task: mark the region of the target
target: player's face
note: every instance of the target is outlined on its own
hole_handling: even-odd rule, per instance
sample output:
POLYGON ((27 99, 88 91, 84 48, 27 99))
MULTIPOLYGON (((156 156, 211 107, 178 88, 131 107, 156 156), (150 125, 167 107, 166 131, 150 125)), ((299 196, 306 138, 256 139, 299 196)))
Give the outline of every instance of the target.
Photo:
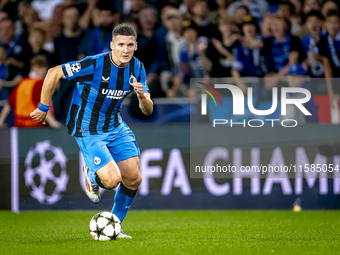
POLYGON ((115 37, 111 43, 111 47, 113 54, 113 60, 119 65, 123 64, 123 65, 128 63, 131 59, 133 55, 135 50, 137 50, 137 44, 136 40, 134 36, 127 36, 119 35, 115 37))

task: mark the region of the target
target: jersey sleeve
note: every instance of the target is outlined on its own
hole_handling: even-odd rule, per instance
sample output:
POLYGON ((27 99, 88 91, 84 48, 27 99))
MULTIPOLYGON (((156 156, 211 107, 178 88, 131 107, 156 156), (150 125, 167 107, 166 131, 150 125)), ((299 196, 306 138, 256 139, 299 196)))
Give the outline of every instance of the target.
POLYGON ((146 72, 143 64, 141 63, 140 71, 137 81, 143 85, 143 92, 146 93, 150 93, 147 83, 146 74, 146 72))
POLYGON ((87 82, 92 81, 95 69, 94 62, 96 61, 88 57, 80 61, 75 61, 66 63, 62 65, 62 69, 66 79, 71 80, 83 82, 87 82))

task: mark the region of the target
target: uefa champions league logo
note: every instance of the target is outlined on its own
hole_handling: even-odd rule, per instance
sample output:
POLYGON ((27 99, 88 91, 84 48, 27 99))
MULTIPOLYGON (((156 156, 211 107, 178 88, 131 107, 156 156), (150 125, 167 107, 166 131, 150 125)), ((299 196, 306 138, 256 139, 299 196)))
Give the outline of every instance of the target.
POLYGON ((61 193, 66 191, 69 178, 69 175, 67 174, 66 167, 67 159, 63 151, 60 147, 55 147, 50 144, 50 141, 46 140, 46 141, 36 143, 35 147, 30 149, 26 157, 25 161, 26 171, 24 172, 25 182, 26 187, 31 188, 30 195, 37 200, 42 204, 47 204, 49 205, 54 204, 59 201, 62 197, 61 193), (51 182, 54 183, 55 187, 51 195, 46 194, 47 185, 50 185, 51 182), (53 169, 58 163, 60 167, 60 175, 56 176, 57 174, 53 173, 53 169), (39 157, 39 162, 37 167, 33 167, 33 159, 39 157), (53 154, 53 158, 49 160, 46 159, 47 152, 51 152, 53 154))
POLYGON ((71 68, 74 73, 79 72, 81 70, 81 66, 80 63, 75 63, 71 65, 71 68))

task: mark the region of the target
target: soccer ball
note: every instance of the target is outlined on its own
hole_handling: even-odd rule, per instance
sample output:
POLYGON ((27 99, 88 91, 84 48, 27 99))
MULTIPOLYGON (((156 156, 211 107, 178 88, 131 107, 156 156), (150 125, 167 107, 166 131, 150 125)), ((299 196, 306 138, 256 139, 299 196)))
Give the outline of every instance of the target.
POLYGON ((115 240, 121 231, 121 226, 119 218, 115 215, 109 212, 101 212, 92 217, 89 226, 90 233, 93 239, 95 240, 104 241, 108 241, 115 240))

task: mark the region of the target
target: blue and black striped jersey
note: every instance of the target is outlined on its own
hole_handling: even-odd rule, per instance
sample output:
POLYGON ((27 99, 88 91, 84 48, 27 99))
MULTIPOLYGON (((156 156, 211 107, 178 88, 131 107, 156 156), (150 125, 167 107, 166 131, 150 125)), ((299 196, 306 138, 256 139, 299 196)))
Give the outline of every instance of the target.
POLYGON ((119 114, 124 98, 134 90, 129 81, 131 75, 135 76, 138 82, 142 84, 144 88, 144 92, 149 92, 146 81, 146 74, 143 64, 134 56, 126 67, 119 67, 112 61, 111 51, 101 54, 87 57, 83 60, 66 63, 61 66, 64 74, 67 79, 77 81, 77 85, 74 92, 72 101, 66 123, 67 123, 68 131, 71 135, 79 137, 99 134, 109 132, 115 129, 123 121, 119 114))

